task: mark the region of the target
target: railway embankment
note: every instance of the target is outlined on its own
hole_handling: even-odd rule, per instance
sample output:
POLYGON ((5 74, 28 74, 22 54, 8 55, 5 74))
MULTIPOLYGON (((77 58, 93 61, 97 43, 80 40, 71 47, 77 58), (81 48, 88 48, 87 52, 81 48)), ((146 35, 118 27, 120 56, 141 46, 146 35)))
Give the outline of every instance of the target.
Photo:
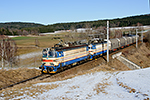
MULTIPOLYGON (((112 60, 111 57, 110 58, 110 63, 107 64, 106 61, 106 54, 105 56, 97 58, 97 59, 90 61, 87 62, 80 65, 74 67, 68 70, 66 70, 62 72, 59 74, 57 74, 50 78, 44 80, 42 80, 46 82, 59 81, 72 78, 76 76, 84 74, 88 72, 89 73, 97 71, 123 71, 130 70, 129 68, 120 61, 116 59, 112 60)), ((36 69, 22 68, 15 68, 17 69, 12 69, 2 70, 1 68, 0 73, 0 86, 1 88, 15 83, 20 81, 25 80, 32 77, 36 77, 35 76, 40 74, 40 70, 36 69)), ((142 45, 138 47, 140 48, 136 49, 134 45, 132 45, 126 48, 120 50, 119 52, 122 52, 122 56, 135 63, 140 66, 144 68, 149 67, 150 67, 150 61, 149 63, 150 57, 150 49, 145 46, 145 44, 142 45)), ((31 60, 32 59, 27 57, 27 59, 31 60)), ((111 52, 110 56, 113 54, 111 52)), ((116 53, 115 51, 114 53, 116 53)))
POLYGON ((117 58, 117 60, 121 61, 121 62, 132 70, 137 69, 145 68, 150 67, 150 61, 149 63, 150 59, 150 47, 145 44, 147 43, 142 43, 144 44, 139 44, 138 50, 137 48, 133 48, 127 49, 123 51, 121 52, 123 53, 118 53, 113 55, 112 58, 117 58))
POLYGON ((123 51, 121 56, 122 56, 129 60, 137 65, 142 66, 140 67, 145 68, 150 67, 150 47, 148 46, 144 43, 142 44, 140 44, 137 50, 136 48, 130 49, 123 51))
POLYGON ((133 70, 137 69, 141 69, 142 67, 138 65, 127 59, 124 57, 120 56, 116 58, 128 67, 133 70))
POLYGON ((115 58, 122 62, 124 64, 129 68, 133 70, 137 69, 141 69, 142 67, 134 63, 126 58, 122 56, 121 57, 122 52, 119 52, 119 53, 112 55, 113 60, 115 58))

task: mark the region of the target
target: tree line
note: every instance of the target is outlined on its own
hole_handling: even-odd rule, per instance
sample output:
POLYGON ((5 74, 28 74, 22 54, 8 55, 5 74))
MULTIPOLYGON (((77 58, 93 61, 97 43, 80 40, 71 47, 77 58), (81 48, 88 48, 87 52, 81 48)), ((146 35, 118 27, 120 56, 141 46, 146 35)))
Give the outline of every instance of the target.
POLYGON ((40 33, 52 32, 60 30, 73 30, 79 28, 89 28, 98 29, 100 27, 106 27, 106 24, 107 20, 111 21, 110 22, 110 27, 119 27, 132 26, 136 26, 138 22, 139 23, 143 25, 150 25, 150 14, 146 14, 146 15, 133 16, 122 18, 113 19, 111 20, 107 19, 103 20, 91 21, 75 22, 65 23, 58 23, 50 25, 45 25, 34 23, 30 23, 16 22, 4 23, 0 23, 0 34, 3 35, 26 35, 31 34, 36 35, 40 33))

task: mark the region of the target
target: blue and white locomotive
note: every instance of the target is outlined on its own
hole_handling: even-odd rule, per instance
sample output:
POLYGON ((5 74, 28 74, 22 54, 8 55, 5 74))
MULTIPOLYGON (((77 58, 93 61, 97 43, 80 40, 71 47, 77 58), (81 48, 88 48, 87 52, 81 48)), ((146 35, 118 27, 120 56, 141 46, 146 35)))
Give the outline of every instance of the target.
POLYGON ((81 45, 69 47, 56 47, 44 49, 43 51, 42 64, 40 68, 41 68, 43 73, 56 73, 57 71, 57 69, 62 68, 66 66, 73 65, 77 64, 77 62, 87 59, 89 54, 88 50, 88 46, 85 44, 86 45, 81 45))
MULTIPOLYGON (((41 64, 40 69, 42 69, 42 73, 55 73, 59 70, 57 69, 63 69, 65 67, 70 67, 70 66, 78 64, 80 61, 89 60, 90 60, 97 56, 105 54, 107 51, 107 41, 104 40, 102 43, 99 39, 95 39, 90 42, 86 44, 82 44, 73 46, 65 47, 54 47, 43 49, 42 66, 41 64)), ((111 51, 115 51, 121 48, 123 48, 132 44, 136 42, 136 36, 134 35, 131 36, 119 38, 111 39, 108 42, 109 46, 109 50, 111 51)))

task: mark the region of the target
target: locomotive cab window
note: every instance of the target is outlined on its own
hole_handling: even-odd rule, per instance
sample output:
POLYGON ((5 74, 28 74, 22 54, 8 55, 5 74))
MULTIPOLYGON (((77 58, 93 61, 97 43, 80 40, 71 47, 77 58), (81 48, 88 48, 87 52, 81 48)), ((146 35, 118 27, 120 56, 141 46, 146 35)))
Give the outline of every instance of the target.
POLYGON ((91 49, 91 47, 88 47, 88 49, 91 49))
POLYGON ((52 58, 57 57, 56 51, 55 50, 43 49, 42 54, 43 52, 43 57, 47 57, 52 58))
POLYGON ((57 57, 56 51, 53 50, 49 51, 48 56, 48 57, 52 58, 57 57))
POLYGON ((43 52, 43 57, 47 57, 47 53, 46 49, 43 49, 42 54, 43 52))

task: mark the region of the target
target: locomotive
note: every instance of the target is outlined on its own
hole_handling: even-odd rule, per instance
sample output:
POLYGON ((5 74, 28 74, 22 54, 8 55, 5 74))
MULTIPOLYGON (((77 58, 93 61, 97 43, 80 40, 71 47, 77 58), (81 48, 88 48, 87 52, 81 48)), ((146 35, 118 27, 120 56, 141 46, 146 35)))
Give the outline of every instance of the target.
MULTIPOLYGON (((81 61, 90 60, 91 60, 96 57, 105 54, 107 51, 107 41, 109 45, 109 47, 108 45, 110 52, 112 52, 130 45, 135 43, 136 41, 136 36, 134 35, 130 35, 130 36, 119 38, 110 39, 109 41, 105 40, 104 38, 103 42, 101 39, 97 38, 94 39, 89 41, 88 43, 81 43, 76 45, 70 46, 63 46, 61 45, 48 48, 44 49, 43 48, 42 54, 43 52, 42 61, 42 65, 38 68, 42 69, 41 73, 55 73, 59 70, 57 69, 63 69, 65 67, 69 67, 73 65, 75 65, 81 62, 81 61)), ((139 35, 137 38, 138 39, 139 35)))

